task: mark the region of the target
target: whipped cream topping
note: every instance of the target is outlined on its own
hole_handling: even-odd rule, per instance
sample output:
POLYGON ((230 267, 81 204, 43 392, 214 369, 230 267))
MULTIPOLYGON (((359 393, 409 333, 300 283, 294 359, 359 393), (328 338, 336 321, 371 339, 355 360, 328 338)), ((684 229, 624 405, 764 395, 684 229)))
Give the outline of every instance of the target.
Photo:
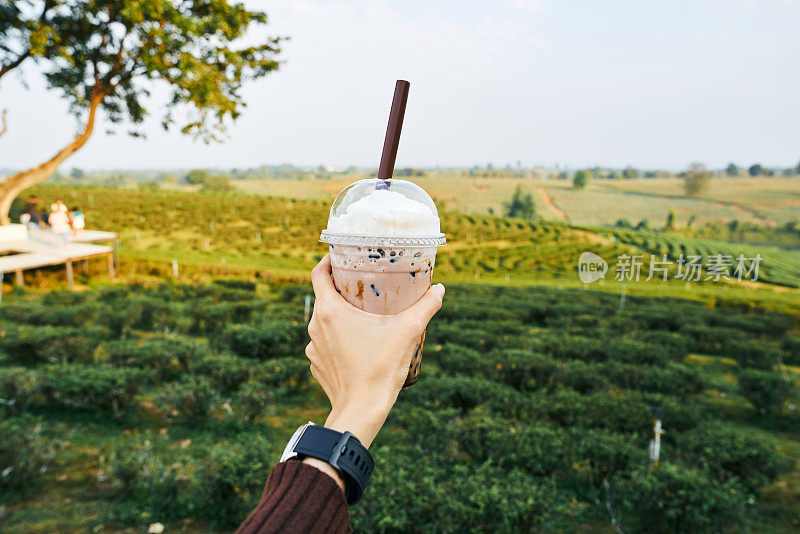
POLYGON ((388 190, 374 190, 368 195, 348 206, 345 213, 329 218, 327 232, 368 236, 438 236, 440 232, 440 221, 437 215, 426 205, 411 199, 400 193, 388 190))

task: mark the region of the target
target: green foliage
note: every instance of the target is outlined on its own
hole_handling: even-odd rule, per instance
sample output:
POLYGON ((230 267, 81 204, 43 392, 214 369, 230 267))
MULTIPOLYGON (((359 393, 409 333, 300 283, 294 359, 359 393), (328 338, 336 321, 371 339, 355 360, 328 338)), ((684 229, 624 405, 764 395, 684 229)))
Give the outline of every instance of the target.
POLYGON ((199 423, 207 420, 220 401, 220 396, 211 379, 203 376, 188 376, 180 381, 166 385, 160 392, 156 400, 157 405, 170 416, 191 423, 199 423))
POLYGON ((754 164, 749 167, 748 172, 750 176, 754 177, 759 176, 765 173, 765 171, 762 165, 760 164, 754 164))
POLYGON ((584 170, 580 170, 575 173, 572 181, 574 189, 581 189, 585 188, 588 184, 589 179, 590 175, 589 171, 584 170))
POLYGON ((0 323, 0 350, 4 350, 16 361, 23 364, 36 363, 76 362, 92 360, 94 351, 101 341, 104 332, 100 329, 94 328, 79 328, 55 326, 33 326, 21 324, 0 323))
POLYGON ((203 169, 193 169, 188 172, 185 177, 186 183, 196 185, 202 185, 206 183, 210 177, 210 173, 203 169))
POLYGON ((8 420, 0 420, 0 486, 0 502, 28 497, 38 490, 49 466, 55 458, 61 442, 43 435, 42 425, 37 420, 25 417, 8 420))
MULTIPOLYGON (((365 499, 350 512, 357 531, 424 530, 445 532, 604 529, 610 517, 626 532, 658 530, 699 531, 754 528, 772 504, 761 493, 792 467, 794 417, 790 412, 758 418, 740 410, 745 379, 737 387, 728 373, 743 376, 791 359, 796 343, 796 315, 629 295, 625 312, 619 310, 619 296, 593 291, 520 287, 474 286, 449 285, 446 304, 428 329, 420 384, 402 391, 384 429, 372 447, 378 465, 365 499), (647 452, 656 407, 664 408, 661 466, 652 468, 647 452), (774 424, 787 432, 771 434, 774 424)), ((302 350, 307 338, 300 319, 307 285, 271 289, 236 280, 207 284, 114 287, 76 294, 60 292, 33 298, 6 297, 4 332, 24 328, 28 354, 37 354, 61 332, 71 332, 80 310, 87 310, 83 328, 98 336, 88 364, 48 365, 46 359, 17 358, 18 335, 0 350, 0 398, 15 400, 0 407, 0 418, 18 422, 33 412, 42 416, 42 436, 57 435, 64 419, 75 427, 74 443, 89 443, 97 453, 64 454, 63 468, 83 473, 100 467, 102 492, 90 491, 92 505, 107 511, 100 518, 69 520, 78 529, 101 522, 107 530, 139 529, 159 520, 171 529, 232 530, 258 502, 266 474, 295 426, 330 408, 311 378, 302 350), (128 409, 115 421, 110 418, 118 390, 126 391, 128 409), (129 306, 135 313, 123 322, 110 322, 109 313, 129 306)), ((41 498, 32 493, 20 513, 41 505, 41 498)), ((769 381, 763 388, 770 394, 776 387, 769 381)), ((23 496, 18 485, 10 497, 23 496)))
POLYGON ((721 481, 738 481, 753 491, 791 469, 792 463, 790 459, 776 452, 775 447, 756 437, 742 432, 737 428, 728 424, 712 423, 692 430, 683 436, 677 446, 686 459, 721 481))
POLYGON ((675 224, 677 216, 674 210, 670 210, 667 217, 665 225, 665 229, 670 230, 674 229, 675 224))
POLYGON ((177 378, 187 371, 190 365, 204 355, 206 348, 196 340, 173 337, 153 337, 140 340, 127 340, 108 343, 103 348, 108 361, 117 366, 141 368, 155 371, 161 380, 171 380, 177 378))
POLYGON ((13 415, 25 410, 34 400, 39 388, 38 374, 36 372, 27 370, 22 367, 0 367, 0 415, 6 414, 13 415))
POLYGON ((236 354, 243 357, 262 360, 291 356, 299 356, 303 354, 303 342, 307 335, 303 326, 286 321, 265 321, 255 326, 245 325, 233 325, 225 329, 223 338, 228 347, 236 354))
POLYGON ((505 211, 506 216, 530 219, 534 217, 536 211, 533 196, 529 193, 523 193, 521 187, 517 186, 510 202, 504 203, 505 211))
POLYGON ((713 175, 701 165, 694 164, 683 176, 684 184, 684 190, 686 195, 692 197, 698 196, 707 191, 713 175))
POLYGON ((739 167, 735 164, 736 163, 730 162, 726 168, 726 174, 730 176, 734 177, 738 176, 740 170, 739 167))
POLYGON ((749 508, 747 492, 734 481, 727 481, 721 484, 705 475, 701 470, 665 463, 657 469, 638 471, 626 485, 624 490, 626 507, 630 510, 634 525, 638 530, 657 533, 692 532, 716 532, 736 524, 749 508))
POLYGON ((235 390, 251 376, 253 370, 252 363, 244 359, 235 356, 224 354, 219 355, 210 355, 195 361, 191 363, 191 369, 193 373, 207 376, 214 381, 216 387, 222 392, 228 393, 235 390))
POLYGON ((243 5, 219 1, 211 5, 206 2, 189 2, 179 6, 166 0, 123 2, 116 0, 104 0, 97 2, 76 2, 59 9, 50 20, 61 40, 43 62, 49 87, 61 90, 75 113, 81 113, 98 100, 112 122, 119 122, 126 118, 135 124, 142 123, 147 113, 143 99, 149 94, 142 83, 147 79, 160 81, 169 91, 166 116, 162 122, 165 129, 174 123, 173 110, 193 111, 180 130, 207 140, 217 139, 227 120, 237 118, 243 104, 239 91, 244 80, 261 77, 278 68, 279 38, 260 38, 253 45, 237 48, 235 44, 249 28, 266 22, 266 13, 246 10, 243 5))
POLYGON ((752 369, 741 371, 738 377, 739 388, 743 396, 747 398, 760 413, 781 413, 784 404, 797 394, 797 388, 785 378, 775 371, 764 371, 752 369))
POLYGON ((202 190, 207 191, 225 192, 235 190, 231 182, 230 176, 223 174, 216 174, 209 177, 203 184, 202 190))
POLYGON ((42 370, 40 378, 40 390, 50 405, 92 410, 100 412, 109 412, 116 417, 122 416, 134 400, 135 395, 146 376, 146 372, 136 369, 117 368, 103 365, 69 364, 48 366, 42 370))

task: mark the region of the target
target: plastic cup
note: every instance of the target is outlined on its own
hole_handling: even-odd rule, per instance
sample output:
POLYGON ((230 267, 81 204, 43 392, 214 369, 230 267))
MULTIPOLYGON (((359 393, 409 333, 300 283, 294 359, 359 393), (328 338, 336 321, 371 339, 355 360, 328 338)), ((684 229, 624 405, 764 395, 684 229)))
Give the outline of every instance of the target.
MULTIPOLYGON (((445 235, 437 232, 426 235, 398 235, 394 227, 375 228, 357 233, 352 232, 330 231, 332 219, 347 213, 348 206, 369 195, 378 188, 397 192, 428 207, 438 219, 438 213, 430 196, 416 184, 402 180, 385 181, 376 179, 355 181, 336 197, 331 209, 328 228, 321 233, 320 240, 328 244, 331 256, 333 281, 338 292, 351 304, 367 312, 382 315, 393 315, 401 312, 416 303, 430 288, 435 262, 437 247, 445 244, 445 235)), ((413 354, 409 354, 409 371, 403 387, 411 386, 418 381, 425 332, 413 354)))

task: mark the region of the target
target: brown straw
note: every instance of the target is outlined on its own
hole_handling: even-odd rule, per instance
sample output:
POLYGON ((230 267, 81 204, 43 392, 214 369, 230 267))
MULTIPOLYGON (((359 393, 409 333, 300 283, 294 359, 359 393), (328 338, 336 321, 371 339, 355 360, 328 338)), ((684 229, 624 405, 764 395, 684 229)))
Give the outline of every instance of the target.
POLYGON ((402 126, 410 85, 409 81, 401 80, 397 80, 384 143, 378 174, 378 178, 384 180, 388 184, 392 177, 399 143, 402 126))

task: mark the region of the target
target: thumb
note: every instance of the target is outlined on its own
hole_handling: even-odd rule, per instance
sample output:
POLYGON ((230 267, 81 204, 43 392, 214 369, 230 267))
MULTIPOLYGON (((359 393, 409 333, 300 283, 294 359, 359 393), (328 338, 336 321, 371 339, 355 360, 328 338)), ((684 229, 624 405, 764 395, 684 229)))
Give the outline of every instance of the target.
POLYGON ((423 329, 431 319, 441 308, 443 299, 445 292, 445 286, 440 283, 430 287, 419 301, 403 312, 400 315, 417 322, 421 323, 423 329))

